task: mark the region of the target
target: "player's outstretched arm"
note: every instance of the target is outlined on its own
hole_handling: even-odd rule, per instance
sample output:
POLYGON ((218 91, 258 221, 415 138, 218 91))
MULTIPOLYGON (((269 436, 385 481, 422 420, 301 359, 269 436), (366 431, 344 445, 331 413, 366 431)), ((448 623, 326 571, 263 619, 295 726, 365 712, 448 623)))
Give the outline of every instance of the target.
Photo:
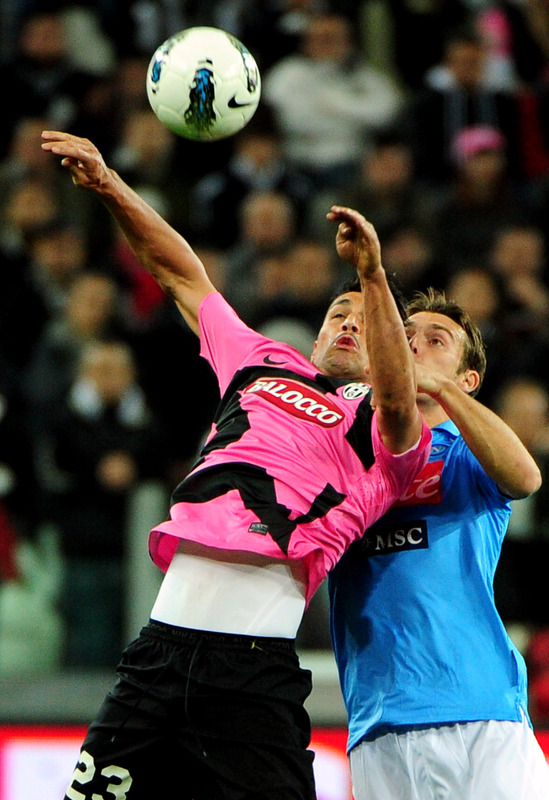
POLYGON ((380 245, 375 229, 358 211, 334 205, 327 216, 331 220, 339 223, 336 238, 336 248, 340 256, 355 267, 362 286, 366 336, 370 375, 377 411, 379 432, 387 448, 394 453, 404 452, 417 444, 421 433, 422 421, 416 402, 416 382, 414 365, 404 326, 382 265, 380 245))
POLYGON ((200 303, 205 295, 215 290, 207 275, 203 265, 184 238, 179 234, 111 169, 105 163, 100 153, 91 141, 62 132, 44 131, 42 135, 42 149, 62 157, 62 165, 70 171, 74 183, 78 186, 96 193, 105 205, 120 227, 140 262, 150 272, 167 294, 173 297, 186 321, 194 332, 198 334, 198 311, 200 303))
POLYGON ((442 407, 450 419, 455 423, 468 447, 478 460, 485 471, 497 484, 501 490, 510 497, 518 499, 533 493, 539 489, 541 484, 541 476, 540 471, 534 459, 515 433, 500 417, 461 388, 452 380, 440 374, 427 370, 423 365, 415 364, 419 391, 429 395, 442 407))

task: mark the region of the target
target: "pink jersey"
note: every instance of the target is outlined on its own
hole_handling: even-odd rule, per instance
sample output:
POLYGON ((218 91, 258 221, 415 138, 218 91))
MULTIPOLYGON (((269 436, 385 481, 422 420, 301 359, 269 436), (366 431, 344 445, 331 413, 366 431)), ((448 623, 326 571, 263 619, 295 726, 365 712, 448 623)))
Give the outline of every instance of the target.
POLYGON ((150 536, 150 552, 156 564, 165 572, 181 538, 216 548, 253 552, 281 559, 299 560, 306 566, 308 601, 348 546, 359 537, 398 499, 423 467, 429 455, 431 434, 425 423, 418 448, 396 457, 385 448, 378 434, 375 412, 370 407, 371 389, 368 384, 330 378, 318 372, 314 365, 290 346, 266 338, 245 325, 218 292, 207 295, 200 306, 201 353, 216 371, 222 397, 215 421, 195 467, 173 493, 170 519, 154 528, 150 536))

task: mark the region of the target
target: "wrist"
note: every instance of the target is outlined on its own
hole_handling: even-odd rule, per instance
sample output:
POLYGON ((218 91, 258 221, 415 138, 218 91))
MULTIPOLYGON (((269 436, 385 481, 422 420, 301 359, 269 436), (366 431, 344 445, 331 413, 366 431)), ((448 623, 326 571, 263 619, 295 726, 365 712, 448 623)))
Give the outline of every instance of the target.
POLYGON ((444 376, 440 376, 438 380, 438 390, 436 396, 433 395, 439 404, 447 410, 451 407, 454 407, 456 400, 462 400, 466 393, 459 387, 455 381, 444 376))
POLYGON ((386 273, 380 261, 372 265, 369 261, 363 265, 360 264, 360 259, 356 268, 358 276, 361 282, 362 283, 367 282, 371 283, 386 282, 386 273))

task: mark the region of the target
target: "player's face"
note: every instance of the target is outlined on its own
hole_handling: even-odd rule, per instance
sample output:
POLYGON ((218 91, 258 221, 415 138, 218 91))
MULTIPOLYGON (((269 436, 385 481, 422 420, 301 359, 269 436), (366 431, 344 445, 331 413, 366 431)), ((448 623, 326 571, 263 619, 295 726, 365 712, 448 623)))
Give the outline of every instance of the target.
POLYGON ((337 297, 330 306, 318 335, 311 359, 312 363, 323 373, 332 377, 348 378, 354 380, 365 380, 368 363, 366 345, 362 296, 360 292, 348 292, 337 297))
POLYGON ((465 345, 466 333, 455 321, 442 314, 422 311, 412 315, 406 323, 406 331, 415 361, 421 364, 428 369, 438 372, 453 380, 458 380, 465 345))

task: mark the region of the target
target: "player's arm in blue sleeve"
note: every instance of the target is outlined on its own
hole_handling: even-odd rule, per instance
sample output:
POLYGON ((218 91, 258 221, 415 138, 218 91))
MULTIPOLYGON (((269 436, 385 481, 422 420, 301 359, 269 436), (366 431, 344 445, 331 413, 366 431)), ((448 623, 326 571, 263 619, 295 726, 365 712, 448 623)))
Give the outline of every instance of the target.
POLYGON ((534 459, 515 433, 500 417, 458 386, 453 380, 416 365, 416 369, 419 391, 428 394, 436 400, 459 429, 465 442, 488 476, 492 478, 503 493, 514 499, 522 498, 537 491, 542 483, 540 471, 534 459))
POLYGON ((199 333, 198 312, 201 301, 208 294, 215 291, 202 263, 185 239, 177 232, 112 170, 107 166, 98 150, 89 140, 66 133, 44 130, 42 148, 63 158, 61 164, 71 172, 73 181, 78 186, 95 192, 105 205, 121 229, 140 262, 151 274, 168 295, 173 298, 186 321, 195 333, 199 333))

